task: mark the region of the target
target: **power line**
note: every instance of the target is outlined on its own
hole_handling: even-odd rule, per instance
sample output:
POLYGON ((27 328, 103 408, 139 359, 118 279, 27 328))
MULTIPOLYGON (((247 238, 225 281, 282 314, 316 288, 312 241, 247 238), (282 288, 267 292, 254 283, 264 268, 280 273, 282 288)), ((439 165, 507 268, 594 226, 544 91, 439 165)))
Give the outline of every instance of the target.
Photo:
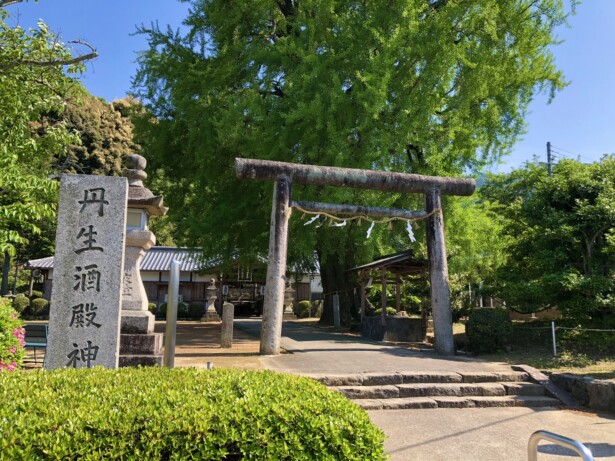
POLYGON ((588 162, 592 163, 595 161, 588 157, 578 154, 576 154, 566 149, 556 146, 552 145, 552 150, 555 149, 554 151, 558 153, 564 158, 575 159, 570 157, 570 155, 571 155, 577 158, 576 159, 583 159, 587 161, 588 162), (566 154, 557 151, 562 151, 568 153, 566 154))

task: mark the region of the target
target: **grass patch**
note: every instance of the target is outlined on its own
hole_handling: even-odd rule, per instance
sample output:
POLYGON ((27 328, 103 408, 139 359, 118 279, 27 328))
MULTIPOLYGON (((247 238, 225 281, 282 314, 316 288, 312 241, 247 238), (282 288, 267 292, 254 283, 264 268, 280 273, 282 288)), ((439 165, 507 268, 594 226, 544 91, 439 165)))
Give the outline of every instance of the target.
MULTIPOLYGON (((615 333, 610 333, 599 338, 596 333, 589 333, 582 338, 577 332, 557 330, 557 357, 553 357, 553 352, 550 322, 546 321, 536 321, 534 322, 514 322, 514 330, 510 350, 491 353, 480 354, 480 358, 490 361, 507 363, 512 365, 521 364, 529 365, 544 371, 562 373, 569 373, 582 376, 590 376, 601 379, 615 379, 615 361, 614 357, 615 341, 615 333)), ((455 324, 454 329, 455 336, 459 343, 464 343, 464 324, 455 324)))

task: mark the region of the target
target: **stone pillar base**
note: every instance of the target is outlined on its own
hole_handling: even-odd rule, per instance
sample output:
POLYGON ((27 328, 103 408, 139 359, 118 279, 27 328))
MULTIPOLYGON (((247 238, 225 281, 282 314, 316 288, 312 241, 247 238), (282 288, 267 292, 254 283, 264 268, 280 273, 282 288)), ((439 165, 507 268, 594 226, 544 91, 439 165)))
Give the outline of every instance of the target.
POLYGON ((120 352, 119 363, 119 367, 140 366, 162 366, 163 353, 163 333, 154 333, 154 316, 148 311, 131 311, 123 310, 121 317, 120 352))
POLYGON ((297 317, 294 313, 290 312, 284 312, 283 315, 283 320, 297 320, 297 317))
POLYGON ((221 321, 220 317, 216 311, 214 310, 209 311, 209 310, 204 313, 201 319, 201 322, 219 322, 221 321))
POLYGON ((121 310, 121 334, 146 334, 153 333, 155 317, 150 311, 134 310, 135 311, 128 310, 121 310))

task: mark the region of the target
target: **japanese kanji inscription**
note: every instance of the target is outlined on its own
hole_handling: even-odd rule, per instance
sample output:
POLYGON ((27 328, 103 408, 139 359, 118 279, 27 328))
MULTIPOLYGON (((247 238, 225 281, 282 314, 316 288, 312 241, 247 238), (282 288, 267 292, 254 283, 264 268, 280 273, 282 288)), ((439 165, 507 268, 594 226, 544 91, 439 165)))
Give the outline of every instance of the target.
POLYGON ((48 346, 45 361, 45 368, 51 369, 64 367, 87 368, 98 366, 113 368, 118 367, 120 315, 124 252, 127 193, 127 178, 77 175, 63 175, 61 183, 53 277, 54 285, 51 303, 48 346))

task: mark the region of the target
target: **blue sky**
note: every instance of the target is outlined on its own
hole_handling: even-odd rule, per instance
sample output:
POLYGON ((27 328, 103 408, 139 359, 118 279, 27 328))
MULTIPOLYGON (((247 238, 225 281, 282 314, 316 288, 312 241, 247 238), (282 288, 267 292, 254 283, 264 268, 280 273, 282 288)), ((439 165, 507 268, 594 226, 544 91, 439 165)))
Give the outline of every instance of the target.
MULTIPOLYGON (((559 28, 557 35, 564 43, 553 48, 557 64, 563 70, 570 85, 558 94, 549 106, 545 96, 539 96, 532 102, 527 119, 527 135, 513 149, 513 153, 492 170, 505 172, 538 155, 541 161, 546 161, 546 142, 551 141, 557 159, 562 157, 579 158, 585 162, 597 161, 605 153, 615 153, 615 0, 585 0, 577 9, 577 14, 570 19, 570 28, 559 28)), ((12 24, 18 23, 25 28, 35 26, 39 17, 65 40, 82 39, 92 44, 101 56, 89 64, 83 80, 89 91, 110 101, 122 97, 129 91, 135 70, 136 53, 146 48, 145 37, 132 35, 138 26, 156 21, 162 26, 178 27, 187 14, 188 5, 175 0, 42 0, 38 3, 29 2, 7 7, 12 16, 12 24)))

